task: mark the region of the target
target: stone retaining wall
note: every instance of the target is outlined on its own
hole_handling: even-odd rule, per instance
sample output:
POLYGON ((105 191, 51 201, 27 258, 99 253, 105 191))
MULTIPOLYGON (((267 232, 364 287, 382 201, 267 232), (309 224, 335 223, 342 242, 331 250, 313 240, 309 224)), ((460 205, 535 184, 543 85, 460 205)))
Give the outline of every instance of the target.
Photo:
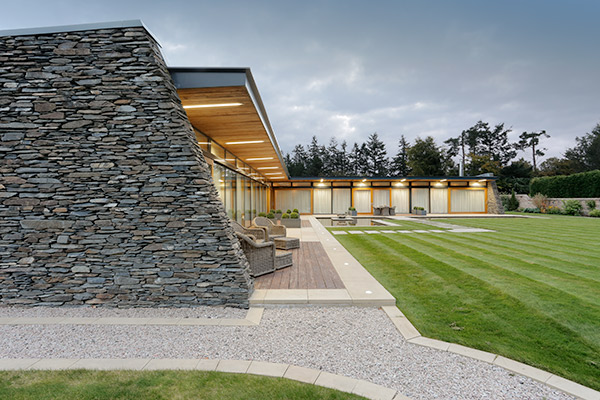
POLYGON ((199 149, 157 44, 142 26, 0 38, 0 303, 38 305, 89 304, 125 307, 151 306, 229 305, 247 307, 252 285, 247 264, 211 179, 210 171, 199 149))
MULTIPOLYGON (((596 203, 596 209, 600 209, 600 198, 548 198, 548 205, 551 206, 558 207, 562 209, 564 206, 562 201, 571 200, 577 200, 582 204, 583 208, 583 215, 588 215, 591 210, 589 208, 586 203, 588 201, 593 199, 596 203)), ((519 194, 515 196, 519 202, 519 208, 536 208, 530 196, 526 194, 519 194)))
POLYGON ((488 213, 493 214, 504 214, 504 210, 497 186, 496 181, 491 180, 487 182, 488 196, 488 201, 487 203, 488 213))

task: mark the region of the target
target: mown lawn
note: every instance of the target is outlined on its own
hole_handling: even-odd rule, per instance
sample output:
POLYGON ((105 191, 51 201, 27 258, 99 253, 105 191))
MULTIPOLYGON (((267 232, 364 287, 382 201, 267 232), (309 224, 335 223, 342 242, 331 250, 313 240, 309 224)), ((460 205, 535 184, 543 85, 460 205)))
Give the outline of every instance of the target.
POLYGON ((11 399, 92 399, 96 400, 107 399, 201 399, 205 400, 254 399, 258 400, 283 399, 364 399, 363 397, 286 379, 247 375, 197 371, 106 371, 72 370, 70 371, 0 371, 0 399, 6 400, 11 399))
POLYGON ((479 219, 439 220, 447 223, 496 230, 489 233, 439 233, 359 235, 335 236, 370 273, 396 297, 398 306, 423 335, 500 354, 546 370, 596 389, 600 389, 600 220, 580 217, 550 216, 543 218, 479 219))

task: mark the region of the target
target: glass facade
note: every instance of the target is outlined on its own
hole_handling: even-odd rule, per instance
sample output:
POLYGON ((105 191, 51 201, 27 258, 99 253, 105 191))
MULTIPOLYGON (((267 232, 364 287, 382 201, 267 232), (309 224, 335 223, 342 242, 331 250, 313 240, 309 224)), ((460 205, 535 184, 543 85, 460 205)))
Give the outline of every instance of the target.
POLYGON ((266 195, 267 187, 218 163, 214 163, 213 168, 213 180, 228 216, 232 219, 245 226, 250 225, 251 221, 255 217, 261 212, 267 212, 266 207, 266 195))

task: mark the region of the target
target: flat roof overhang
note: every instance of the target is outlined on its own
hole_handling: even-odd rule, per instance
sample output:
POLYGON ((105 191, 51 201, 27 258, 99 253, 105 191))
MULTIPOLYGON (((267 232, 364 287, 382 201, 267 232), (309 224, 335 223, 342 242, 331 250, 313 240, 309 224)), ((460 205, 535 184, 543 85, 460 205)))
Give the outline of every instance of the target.
MULTIPOLYGON (((178 93, 191 124, 199 131, 206 135, 262 174, 266 173, 273 174, 281 171, 283 179, 289 178, 289 174, 260 96, 249 68, 193 68, 171 67, 169 69, 178 93), (258 143, 249 143, 235 144, 235 142, 247 142, 250 141, 262 141, 258 143), (240 104, 232 106, 221 106, 224 104, 240 104), (190 106, 203 106, 198 108, 186 108, 190 106)), ((269 181, 278 181, 279 179, 265 175, 269 181)))

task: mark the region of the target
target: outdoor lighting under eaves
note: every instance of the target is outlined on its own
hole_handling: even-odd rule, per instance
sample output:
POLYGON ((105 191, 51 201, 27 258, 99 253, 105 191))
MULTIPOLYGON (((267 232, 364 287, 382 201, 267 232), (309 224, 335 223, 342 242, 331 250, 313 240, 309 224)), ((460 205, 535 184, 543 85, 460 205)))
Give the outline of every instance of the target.
POLYGON ((401 182, 405 182, 406 180, 407 179, 402 179, 401 182))
POLYGON ((440 180, 440 182, 446 182, 447 180, 448 179, 444 179, 440 180))
POLYGON ((209 108, 222 107, 229 107, 240 106, 243 104, 241 103, 219 103, 217 104, 207 104, 191 105, 183 106, 184 109, 209 108))
POLYGON ((274 158, 272 157, 263 157, 259 158, 249 158, 245 160, 247 161, 258 161, 271 160, 274 158))
POLYGON ((225 142, 226 145, 233 145, 250 144, 256 144, 263 143, 266 141, 262 140, 251 140, 247 141, 241 141, 225 142))
POLYGON ((279 167, 271 166, 273 167, 258 167, 257 170, 268 170, 279 169, 279 167))
POLYGON ((486 182, 486 179, 482 179, 477 182, 486 182))
POLYGON ((277 173, 264 173, 264 175, 282 175, 284 174, 279 172, 277 173))

